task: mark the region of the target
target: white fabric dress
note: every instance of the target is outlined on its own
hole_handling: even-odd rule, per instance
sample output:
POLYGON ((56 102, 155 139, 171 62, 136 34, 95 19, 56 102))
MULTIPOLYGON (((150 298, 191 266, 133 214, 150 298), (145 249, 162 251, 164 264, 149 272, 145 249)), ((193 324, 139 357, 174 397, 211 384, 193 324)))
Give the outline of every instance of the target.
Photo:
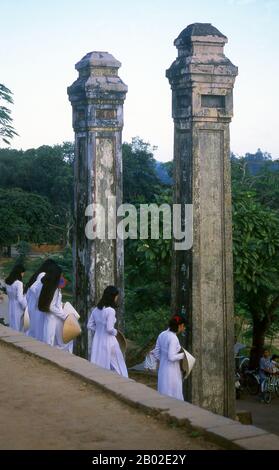
POLYGON ((162 332, 158 337, 155 348, 152 352, 156 359, 160 361, 158 376, 158 389, 159 393, 184 401, 182 389, 182 374, 179 362, 184 357, 184 353, 179 353, 181 347, 178 339, 176 333, 172 332, 169 329, 162 332))
POLYGON ((49 312, 42 312, 45 316, 43 334, 43 341, 50 345, 69 352, 72 352, 73 346, 73 341, 68 343, 64 343, 62 338, 63 330, 63 324, 68 315, 63 311, 62 302, 62 297, 60 289, 56 289, 52 301, 50 305, 49 312))
POLYGON ((9 325, 12 328, 18 331, 24 331, 24 311, 27 305, 26 297, 23 293, 23 284, 21 280, 16 280, 10 285, 6 284, 6 289, 9 301, 8 309, 9 325))
POLYGON ((41 279, 45 276, 45 272, 41 272, 38 276, 36 280, 29 288, 26 294, 30 323, 27 335, 35 338, 40 341, 43 341, 43 334, 45 317, 45 313, 40 311, 38 308, 38 301, 42 287, 41 279))
POLYGON ((114 327, 116 320, 115 310, 110 307, 105 307, 101 310, 96 307, 92 311, 87 326, 94 334, 92 345, 90 361, 95 364, 104 368, 115 371, 120 375, 128 378, 128 373, 124 358, 118 342, 116 338, 117 331, 114 327))

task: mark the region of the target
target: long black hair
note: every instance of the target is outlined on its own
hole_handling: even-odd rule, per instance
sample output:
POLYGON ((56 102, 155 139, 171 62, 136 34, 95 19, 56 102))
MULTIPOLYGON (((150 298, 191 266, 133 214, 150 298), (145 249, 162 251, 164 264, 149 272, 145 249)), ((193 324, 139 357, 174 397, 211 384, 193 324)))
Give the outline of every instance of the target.
POLYGON ((54 260, 50 259, 48 259, 44 261, 35 273, 31 276, 29 280, 26 284, 24 289, 24 293, 26 293, 29 288, 36 280, 39 274, 43 272, 48 273, 49 269, 54 265, 58 266, 57 265, 57 264, 54 260))
POLYGON ((16 264, 8 276, 5 280, 5 283, 9 285, 13 284, 16 280, 18 280, 22 281, 22 273, 25 272, 25 267, 21 264, 16 264))
POLYGON ((174 317, 173 315, 169 321, 169 330, 175 333, 177 333, 179 325, 184 324, 186 324, 186 318, 180 315, 174 315, 174 317))
POLYGON ((51 302, 53 298, 55 292, 58 287, 60 279, 62 272, 62 270, 56 263, 51 266, 46 274, 41 281, 43 285, 39 298, 38 305, 39 310, 45 312, 49 312, 51 302))
POLYGON ((117 306, 115 302, 115 297, 119 294, 119 290, 117 287, 113 286, 107 286, 104 291, 102 297, 98 303, 97 306, 100 310, 104 308, 105 307, 109 307, 116 308, 117 306))

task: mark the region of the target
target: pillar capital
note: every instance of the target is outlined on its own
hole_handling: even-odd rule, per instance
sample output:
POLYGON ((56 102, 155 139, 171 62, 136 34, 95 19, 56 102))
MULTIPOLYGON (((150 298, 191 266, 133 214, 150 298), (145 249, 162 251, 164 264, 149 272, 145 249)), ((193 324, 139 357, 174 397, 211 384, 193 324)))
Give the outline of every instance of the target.
POLYGON ((93 51, 85 55, 75 66, 76 70, 79 72, 79 76, 75 82, 68 88, 68 95, 73 108, 73 126, 76 131, 94 130, 101 129, 122 129, 123 125, 122 107, 125 99, 128 88, 118 75, 118 69, 122 66, 120 62, 107 52, 93 51))
POLYGON ((173 119, 187 119, 197 121, 209 121, 214 122, 223 121, 227 122, 231 120, 233 113, 232 91, 238 70, 224 54, 224 45, 228 42, 227 37, 220 32, 217 28, 208 23, 194 23, 186 27, 175 40, 174 43, 178 50, 178 56, 166 73, 173 91, 173 119))

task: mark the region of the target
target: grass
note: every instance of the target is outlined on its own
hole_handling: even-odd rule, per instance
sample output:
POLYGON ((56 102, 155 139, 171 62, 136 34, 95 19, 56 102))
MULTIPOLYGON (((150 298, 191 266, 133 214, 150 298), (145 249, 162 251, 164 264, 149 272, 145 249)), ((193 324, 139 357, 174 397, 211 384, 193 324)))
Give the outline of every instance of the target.
POLYGON ((200 432, 196 431, 192 431, 190 434, 190 437, 195 438, 200 437, 201 436, 200 432))
MULTIPOLYGON (((50 257, 49 255, 42 255, 37 257, 29 257, 27 256, 24 262, 24 265, 26 269, 23 280, 24 283, 26 283, 43 262, 46 259, 50 257)), ((8 275, 12 269, 16 262, 16 258, 0 258, 0 278, 5 279, 8 275)), ((71 278, 71 274, 68 269, 63 269, 65 278, 69 281, 66 286, 62 291, 63 301, 67 301, 72 302, 73 297, 72 288, 71 278)), ((52 260, 53 259, 57 260, 58 264, 60 264, 59 261, 60 256, 51 255, 52 260)), ((62 260, 61 265, 63 265, 63 255, 61 255, 62 260)))

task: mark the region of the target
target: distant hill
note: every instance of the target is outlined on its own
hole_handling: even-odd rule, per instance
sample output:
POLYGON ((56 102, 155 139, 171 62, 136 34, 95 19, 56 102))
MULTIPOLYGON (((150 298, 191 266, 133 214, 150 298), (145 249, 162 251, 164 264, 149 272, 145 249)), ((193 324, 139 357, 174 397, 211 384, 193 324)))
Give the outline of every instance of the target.
POLYGON ((247 162, 248 169, 251 175, 255 175, 261 171, 265 166, 271 171, 279 171, 279 159, 272 159, 272 155, 267 152, 263 152, 259 148, 255 154, 250 153, 246 153, 244 157, 236 157, 233 153, 231 156, 232 160, 242 158, 247 162))
POLYGON ((269 170, 274 172, 279 170, 279 162, 278 160, 276 161, 249 161, 248 164, 248 168, 251 175, 255 175, 260 172, 260 171, 263 167, 267 166, 269 170))
MULTIPOLYGON (((247 163, 248 169, 251 175, 255 175, 261 171, 266 166, 270 171, 279 171, 279 159, 272 159, 272 155, 267 152, 263 152, 259 148, 255 154, 250 153, 246 153, 244 157, 242 156, 235 156, 232 152, 231 157, 232 160, 244 159, 247 163)), ((173 181, 171 176, 172 172, 172 168, 173 162, 171 161, 166 163, 162 162, 156 161, 156 171, 157 175, 161 182, 167 185, 172 185, 173 181)))

